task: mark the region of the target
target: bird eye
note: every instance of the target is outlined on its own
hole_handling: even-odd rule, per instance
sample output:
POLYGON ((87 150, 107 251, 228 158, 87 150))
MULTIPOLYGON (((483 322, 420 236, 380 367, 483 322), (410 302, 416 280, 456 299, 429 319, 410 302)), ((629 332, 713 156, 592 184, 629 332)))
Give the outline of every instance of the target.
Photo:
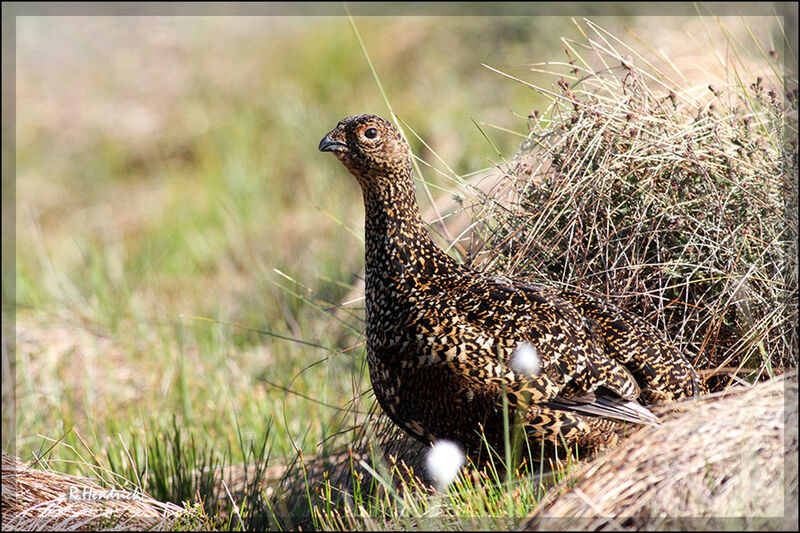
POLYGON ((369 139, 374 139, 378 136, 378 132, 376 128, 372 127, 370 127, 364 131, 364 136, 369 139))

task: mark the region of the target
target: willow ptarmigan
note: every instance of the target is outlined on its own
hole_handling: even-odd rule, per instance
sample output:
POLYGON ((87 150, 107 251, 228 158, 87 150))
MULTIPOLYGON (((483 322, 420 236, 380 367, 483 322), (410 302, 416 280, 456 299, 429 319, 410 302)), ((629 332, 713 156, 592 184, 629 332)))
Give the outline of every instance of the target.
POLYGON ((530 439, 563 443, 591 449, 613 443, 625 421, 644 424, 655 419, 637 400, 646 404, 696 395, 705 387, 685 357, 643 320, 597 299, 527 281, 483 274, 457 262, 434 244, 425 229, 417 206, 411 169, 411 153, 407 142, 387 120, 371 114, 346 117, 320 141, 319 150, 334 153, 361 185, 365 205, 367 358, 373 389, 381 406, 393 421, 420 440, 431 442, 443 438, 458 441, 471 453, 481 445, 480 428, 495 451, 503 448, 502 394, 505 389, 511 409, 525 408, 525 429, 530 439), (529 371, 522 371, 512 361, 521 350, 535 355, 537 364, 529 371))

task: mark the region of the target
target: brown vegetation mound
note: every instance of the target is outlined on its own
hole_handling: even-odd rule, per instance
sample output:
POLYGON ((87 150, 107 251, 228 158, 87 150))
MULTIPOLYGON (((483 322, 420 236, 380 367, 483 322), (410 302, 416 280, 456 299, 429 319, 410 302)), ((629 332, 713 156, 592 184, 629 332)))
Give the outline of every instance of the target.
POLYGON ((789 377, 781 377, 750 387, 736 387, 722 393, 663 407, 663 424, 640 431, 624 443, 585 465, 548 494, 524 526, 525 530, 692 529, 758 528, 796 530, 798 521, 798 430, 797 373, 789 377))
POLYGON ((134 530, 196 529, 202 527, 203 523, 201 511, 158 501, 140 491, 103 488, 96 480, 33 468, 19 459, 3 451, 2 456, 2 530, 96 530, 101 529, 134 530))

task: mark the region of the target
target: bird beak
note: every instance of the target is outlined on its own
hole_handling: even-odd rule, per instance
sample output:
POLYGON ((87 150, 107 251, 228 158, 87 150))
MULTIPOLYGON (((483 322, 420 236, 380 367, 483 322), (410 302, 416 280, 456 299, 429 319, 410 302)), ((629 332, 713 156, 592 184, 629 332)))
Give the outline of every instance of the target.
POLYGON ((332 131, 323 137, 319 144, 319 150, 324 152, 333 151, 331 152, 341 151, 347 149, 346 143, 336 140, 331 138, 332 131))

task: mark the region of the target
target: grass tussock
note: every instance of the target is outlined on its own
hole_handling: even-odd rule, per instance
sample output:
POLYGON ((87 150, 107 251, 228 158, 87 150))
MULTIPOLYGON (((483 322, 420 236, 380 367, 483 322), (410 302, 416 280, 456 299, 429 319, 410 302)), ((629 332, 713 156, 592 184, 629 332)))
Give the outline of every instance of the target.
POLYGON ((617 37, 588 21, 586 42, 564 41, 565 62, 550 63, 532 68, 558 76, 552 90, 514 79, 552 98, 545 113, 534 110, 529 117, 530 134, 493 195, 475 206, 474 226, 479 237, 472 251, 482 268, 549 282, 601 296, 648 319, 671 339, 711 378, 712 389, 721 390, 739 376, 751 380, 765 379, 797 364, 797 83, 796 74, 785 73, 776 51, 757 42, 766 59, 757 69, 740 61, 738 53, 727 68, 730 84, 708 79, 689 85, 677 70, 660 70, 617 37))
POLYGON ((638 432, 627 441, 574 472, 566 482, 550 491, 525 525, 525 530, 618 530, 635 531, 645 529, 792 529, 797 523, 798 473, 798 435, 796 426, 786 425, 786 421, 798 420, 797 373, 793 372, 753 386, 735 386, 722 393, 661 408, 662 424, 638 432))
POLYGON ((111 486, 99 480, 69 475, 54 471, 44 461, 39 461, 38 468, 2 451, 2 530, 50 531, 55 530, 188 530, 205 529, 206 519, 201 508, 180 506, 167 502, 162 502, 109 474, 111 479, 118 480, 111 486))

